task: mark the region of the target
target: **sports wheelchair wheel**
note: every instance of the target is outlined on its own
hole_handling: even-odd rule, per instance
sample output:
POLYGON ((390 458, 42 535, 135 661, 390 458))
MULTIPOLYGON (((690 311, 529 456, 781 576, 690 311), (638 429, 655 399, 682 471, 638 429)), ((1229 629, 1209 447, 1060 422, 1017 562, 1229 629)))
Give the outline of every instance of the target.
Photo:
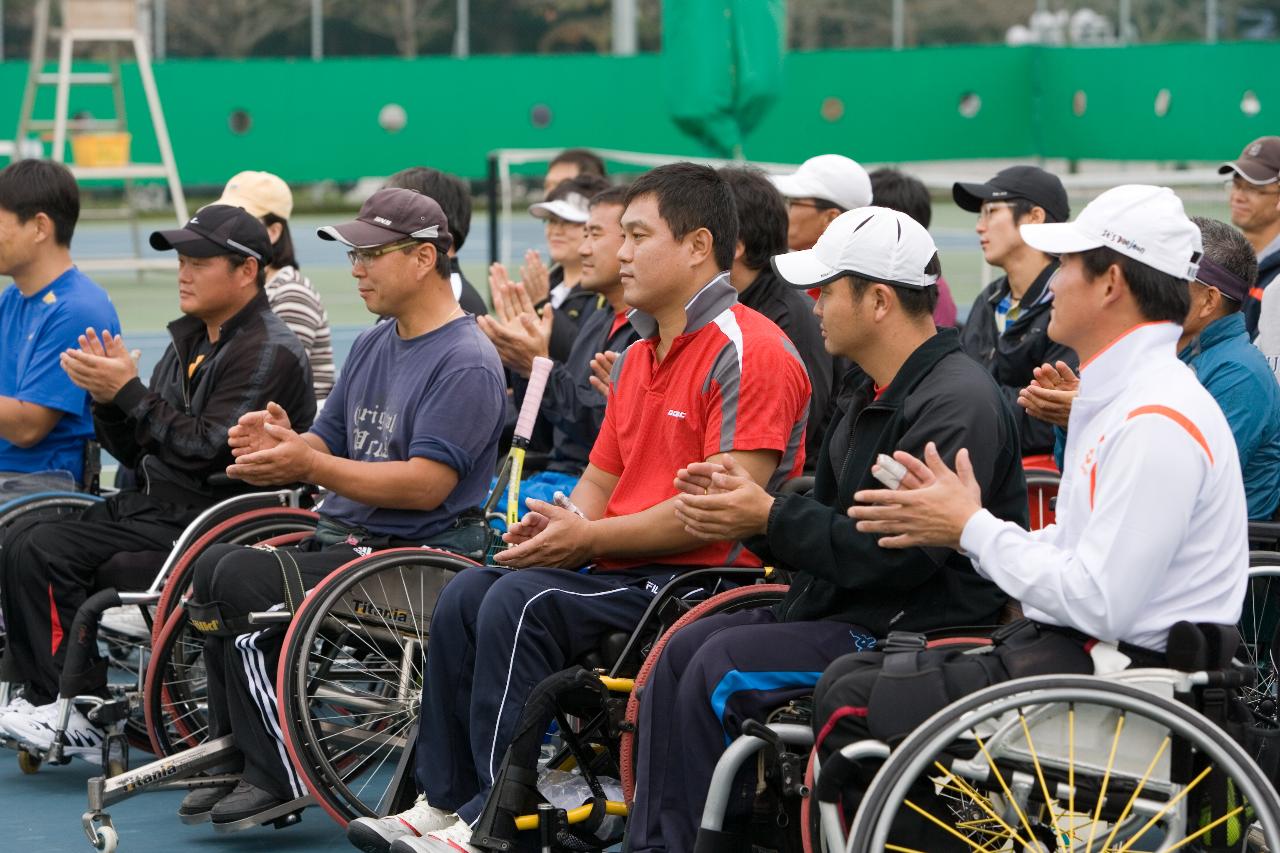
POLYGON ((182 597, 189 589, 197 559, 213 545, 222 544, 252 545, 280 535, 313 530, 319 516, 315 512, 294 507, 272 506, 238 513, 214 525, 181 554, 168 572, 153 618, 153 641, 158 641, 161 630, 182 597))
POLYGON ((1183 674, 1151 670, 1104 679, 1090 676, 1049 676, 1020 679, 990 687, 945 708, 908 736, 883 764, 865 794, 849 831, 847 852, 892 851, 1081 851, 1119 853, 1136 849, 1170 851, 1229 845, 1241 850, 1251 822, 1259 822, 1270 850, 1280 849, 1280 800, 1242 748, 1200 714, 1169 696, 1183 674), (921 826, 934 837, 926 842, 907 840, 921 826), (1124 682, 1143 678, 1149 689, 1124 682))
POLYGON ((1249 583, 1238 628, 1241 638, 1239 657, 1254 676, 1254 682, 1244 687, 1245 700, 1260 718, 1280 724, 1280 686, 1277 663, 1280 658, 1280 649, 1276 646, 1280 637, 1280 552, 1250 552, 1249 583))
POLYGON ((341 825, 357 817, 387 813, 378 806, 395 801, 402 781, 413 776, 409 764, 418 720, 431 615, 441 590, 454 574, 478 564, 451 553, 425 548, 396 548, 355 560, 335 570, 309 594, 291 622, 284 642, 277 682, 279 711, 290 758, 318 803, 341 825))
POLYGON ((675 632, 694 621, 713 615, 772 605, 782 600, 788 589, 787 584, 758 584, 734 588, 715 595, 697 605, 684 614, 663 633, 650 650, 636 677, 626 705, 625 722, 619 744, 619 771, 625 800, 628 805, 633 804, 635 792, 634 763, 636 728, 638 724, 640 691, 648 679, 661 653, 675 632))
POLYGON ((204 636, 192 627, 185 609, 179 608, 170 614, 153 647, 147 671, 143 701, 147 733, 153 753, 159 757, 170 756, 206 741, 208 727, 205 668, 203 660, 204 636))

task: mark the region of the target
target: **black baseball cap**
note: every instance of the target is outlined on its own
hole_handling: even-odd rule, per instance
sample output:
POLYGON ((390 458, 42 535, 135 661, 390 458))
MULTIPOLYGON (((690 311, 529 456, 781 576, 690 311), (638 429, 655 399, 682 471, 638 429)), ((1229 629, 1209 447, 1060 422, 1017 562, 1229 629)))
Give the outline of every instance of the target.
POLYGON ((1234 172, 1250 183, 1256 185, 1266 185, 1280 181, 1280 136, 1264 136, 1255 140, 1245 147, 1237 161, 1225 163, 1218 168, 1219 174, 1229 174, 1234 172))
POLYGON ((435 200, 414 190, 401 188, 385 188, 377 191, 366 201, 354 221, 320 228, 316 232, 321 239, 337 241, 354 248, 370 248, 411 238, 433 243, 440 251, 446 251, 453 245, 447 218, 440 206, 435 200))
POLYGON ((155 250, 173 250, 190 257, 210 257, 233 254, 254 258, 262 265, 272 252, 272 245, 266 228, 261 221, 240 207, 218 204, 213 204, 200 209, 181 229, 153 231, 148 241, 155 250))
POLYGON ((1049 222, 1064 222, 1069 219, 1070 211, 1067 193, 1061 181, 1056 175, 1034 166, 1013 166, 1002 170, 987 183, 972 183, 958 182, 953 185, 953 197, 958 207, 971 212, 980 212, 983 202, 1024 199, 1044 209, 1049 222))

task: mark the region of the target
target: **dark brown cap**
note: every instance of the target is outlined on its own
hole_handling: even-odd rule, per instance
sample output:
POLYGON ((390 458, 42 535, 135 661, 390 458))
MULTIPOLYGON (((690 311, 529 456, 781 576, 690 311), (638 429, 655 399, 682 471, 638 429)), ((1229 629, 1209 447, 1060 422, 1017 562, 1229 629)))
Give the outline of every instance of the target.
POLYGON ((1236 161, 1224 163, 1217 171, 1221 174, 1228 174, 1234 172, 1250 183, 1257 185, 1264 185, 1280 181, 1280 136, 1264 136, 1253 141, 1246 146, 1236 161))
POLYGON ((447 219, 439 204, 433 199, 414 190, 399 188, 385 188, 377 191, 365 202, 355 220, 337 225, 318 228, 319 238, 337 241, 355 248, 371 248, 411 238, 433 243, 440 251, 446 251, 453 245, 447 219))

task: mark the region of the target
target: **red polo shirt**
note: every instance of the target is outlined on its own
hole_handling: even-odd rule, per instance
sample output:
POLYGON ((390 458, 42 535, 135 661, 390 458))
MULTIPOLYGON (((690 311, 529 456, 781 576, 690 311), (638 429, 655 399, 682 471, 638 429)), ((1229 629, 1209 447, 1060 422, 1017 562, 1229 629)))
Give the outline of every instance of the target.
MULTIPOLYGON (((787 336, 766 317, 737 303, 737 293, 723 274, 703 288, 686 307, 687 330, 674 341, 664 359, 658 361, 656 321, 635 310, 630 318, 643 337, 620 356, 614 367, 604 421, 590 456, 591 464, 620 478, 605 509, 605 518, 638 513, 678 494, 673 484, 677 471, 687 465, 727 451, 776 450, 783 456, 768 485, 773 488, 802 472, 810 387, 805 367, 787 336)), ((661 564, 697 566, 760 565, 759 559, 736 543, 709 543, 684 553, 660 557, 661 564)), ((606 560, 597 563, 600 569, 617 569, 654 563, 654 559, 606 560)))

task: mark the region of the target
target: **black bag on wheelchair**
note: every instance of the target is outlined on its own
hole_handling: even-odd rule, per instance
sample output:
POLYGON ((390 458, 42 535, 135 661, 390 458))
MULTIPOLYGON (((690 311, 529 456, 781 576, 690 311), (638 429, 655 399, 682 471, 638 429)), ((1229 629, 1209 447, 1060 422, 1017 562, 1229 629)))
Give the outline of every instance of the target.
POLYGON ((1022 619, 994 630, 989 644, 950 644, 930 649, 925 635, 895 632, 874 651, 854 653, 837 659, 826 670, 816 686, 814 700, 815 745, 822 760, 851 742, 871 738, 895 745, 934 714, 954 701, 993 684, 1027 676, 1060 673, 1093 673, 1092 661, 1078 637, 1022 619))

